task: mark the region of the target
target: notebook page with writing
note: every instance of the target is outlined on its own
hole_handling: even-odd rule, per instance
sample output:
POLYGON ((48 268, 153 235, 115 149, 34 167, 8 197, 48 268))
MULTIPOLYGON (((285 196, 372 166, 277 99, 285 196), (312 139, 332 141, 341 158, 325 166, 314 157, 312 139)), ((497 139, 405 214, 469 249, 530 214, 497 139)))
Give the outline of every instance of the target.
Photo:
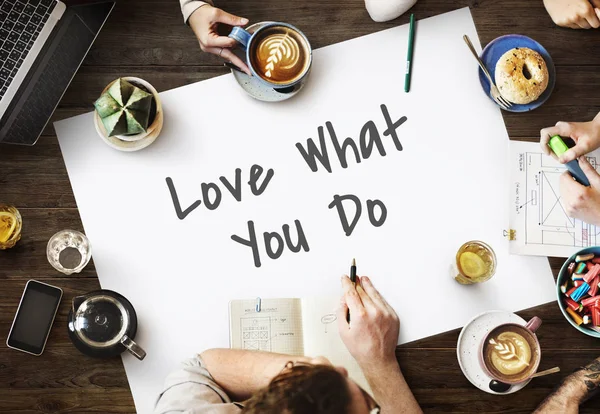
POLYGON ((350 378, 354 380, 357 384, 372 395, 372 391, 363 373, 355 359, 351 356, 345 345, 340 338, 338 330, 336 311, 339 305, 339 297, 310 297, 302 299, 302 322, 304 330, 304 349, 305 355, 313 357, 319 356, 323 356, 329 359, 334 366, 343 366, 348 372, 350 378))
POLYGON ((251 300, 234 300, 229 303, 230 329, 230 348, 256 350, 295 355, 304 355, 303 342, 303 331, 301 315, 301 299, 261 299, 261 312, 256 312, 256 299, 251 300))

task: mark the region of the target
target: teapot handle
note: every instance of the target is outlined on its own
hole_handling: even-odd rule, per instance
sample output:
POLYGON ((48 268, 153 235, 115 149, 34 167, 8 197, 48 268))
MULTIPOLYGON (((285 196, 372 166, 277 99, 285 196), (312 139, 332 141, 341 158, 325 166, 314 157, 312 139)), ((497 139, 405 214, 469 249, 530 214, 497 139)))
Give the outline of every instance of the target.
POLYGON ((144 359, 146 355, 146 352, 130 338, 126 335, 124 335, 121 339, 121 344, 126 347, 127 350, 137 358, 140 360, 144 359))

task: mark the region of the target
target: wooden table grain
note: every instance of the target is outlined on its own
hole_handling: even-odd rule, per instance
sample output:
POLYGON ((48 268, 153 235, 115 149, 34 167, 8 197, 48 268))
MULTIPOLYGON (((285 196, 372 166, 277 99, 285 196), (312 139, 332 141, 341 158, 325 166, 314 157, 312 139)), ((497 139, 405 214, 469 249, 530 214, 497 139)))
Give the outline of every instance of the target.
MULTIPOLYGON (((100 287, 93 262, 79 275, 63 277, 45 261, 46 242, 54 232, 67 228, 84 230, 53 128, 50 123, 35 147, 0 146, 0 201, 17 205, 23 216, 23 238, 14 249, 0 252, 0 413, 128 413, 136 412, 121 359, 99 360, 86 357, 75 350, 67 337, 66 318, 72 297, 100 287), (25 283, 32 277, 64 288, 64 297, 44 354, 38 358, 6 348, 5 341, 25 283)), ((118 4, 55 112, 54 121, 93 110, 92 103, 107 83, 120 76, 130 75, 144 78, 162 91, 210 78, 227 72, 219 58, 201 52, 191 30, 184 25, 176 0, 121 0, 118 4)), ((588 121, 600 110, 600 31, 579 31, 556 28, 546 13, 540 0, 420 0, 413 10, 419 20, 469 5, 483 46, 500 35, 515 33, 528 35, 543 44, 553 57, 558 72, 555 92, 545 105, 529 114, 502 114, 511 139, 537 140, 540 129, 561 120, 588 121)), ((460 372, 455 351, 459 330, 438 335, 399 347, 397 355, 409 383, 425 412, 519 413, 532 411, 565 375, 599 355, 598 342, 575 331, 564 319, 555 302, 520 312, 525 319, 538 314, 545 321, 538 334, 544 353, 541 369, 560 366, 562 373, 534 380, 524 391, 508 396, 492 396, 476 390, 460 372)), ((368 16, 362 0, 220 0, 219 7, 254 21, 273 20, 290 22, 303 30, 316 48, 407 23, 408 14, 388 23, 374 23, 368 16)), ((582 412, 599 412, 599 398, 585 404, 582 412)), ((563 260, 549 259, 555 275, 563 260)), ((448 125, 453 130, 460 125, 448 125)))

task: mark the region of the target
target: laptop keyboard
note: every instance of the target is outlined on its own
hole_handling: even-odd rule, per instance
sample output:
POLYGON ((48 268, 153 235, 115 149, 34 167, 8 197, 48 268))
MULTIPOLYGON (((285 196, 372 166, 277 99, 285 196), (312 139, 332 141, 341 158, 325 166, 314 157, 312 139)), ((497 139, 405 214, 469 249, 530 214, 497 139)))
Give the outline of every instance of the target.
POLYGON ((4 95, 7 89, 44 25, 57 4, 56 0, 2 0, 0 7, 0 100, 4 95))

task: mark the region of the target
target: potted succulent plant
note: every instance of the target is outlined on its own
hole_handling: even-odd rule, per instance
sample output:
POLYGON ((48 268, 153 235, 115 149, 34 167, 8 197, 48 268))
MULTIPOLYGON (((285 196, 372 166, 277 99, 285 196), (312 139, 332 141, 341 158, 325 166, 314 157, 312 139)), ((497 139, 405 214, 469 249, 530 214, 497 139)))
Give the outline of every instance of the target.
POLYGON ((97 132, 107 144, 116 149, 123 151, 136 151, 144 148, 151 144, 159 136, 163 123, 163 114, 160 98, 156 90, 147 82, 139 78, 131 77, 123 77, 115 80, 108 85, 94 104, 95 108, 94 120, 97 132))

